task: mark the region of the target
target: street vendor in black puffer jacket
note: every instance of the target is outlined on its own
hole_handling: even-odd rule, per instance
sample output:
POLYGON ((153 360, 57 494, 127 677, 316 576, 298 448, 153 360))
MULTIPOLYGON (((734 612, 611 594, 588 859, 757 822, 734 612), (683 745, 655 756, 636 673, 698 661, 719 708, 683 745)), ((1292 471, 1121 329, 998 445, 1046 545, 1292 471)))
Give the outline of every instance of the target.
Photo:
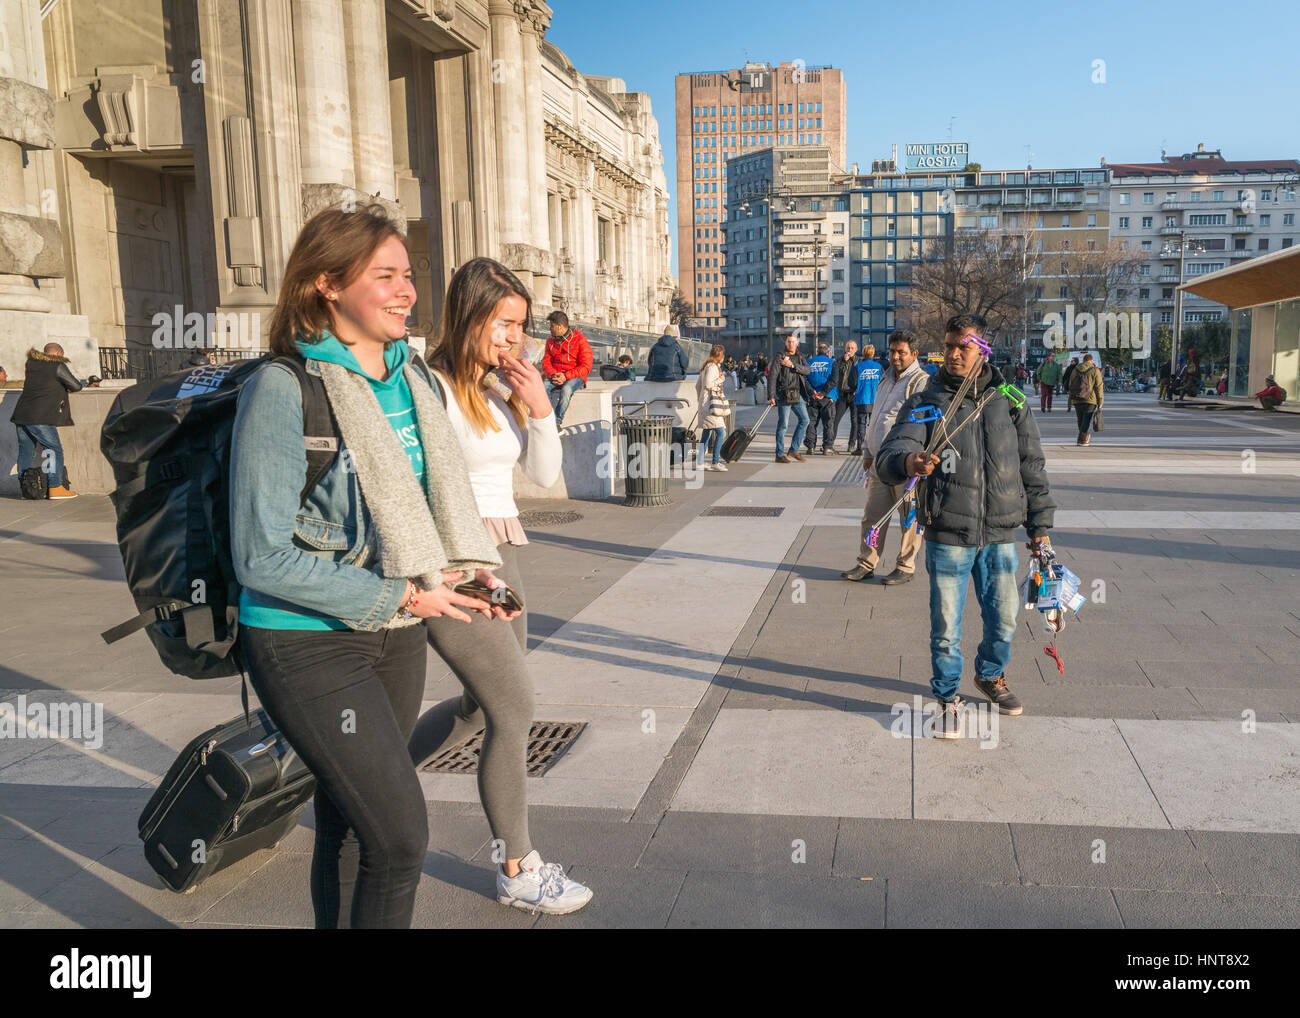
POLYGON ((924 451, 941 421, 911 422, 909 418, 917 408, 938 407, 950 434, 972 414, 980 399, 1006 381, 996 368, 984 363, 974 337, 982 338, 987 323, 978 315, 957 315, 947 322, 944 364, 927 387, 906 401, 876 458, 876 470, 885 484, 903 484, 919 474, 923 479, 917 489, 918 517, 925 528, 927 569, 930 579, 932 690, 940 703, 934 736, 957 739, 962 734, 962 698, 957 695, 962 675, 961 626, 968 585, 973 578, 983 621, 983 636, 975 660, 973 683, 1003 714, 1020 715, 1024 708, 1008 688, 1006 677, 1019 602, 1015 530, 1025 526, 1031 551, 1046 545, 1055 514, 1037 425, 1025 403, 1015 409, 1000 392, 992 396, 976 421, 961 429, 948 452, 927 456, 924 451), (959 406, 952 406, 958 387, 978 364, 979 372, 959 406))

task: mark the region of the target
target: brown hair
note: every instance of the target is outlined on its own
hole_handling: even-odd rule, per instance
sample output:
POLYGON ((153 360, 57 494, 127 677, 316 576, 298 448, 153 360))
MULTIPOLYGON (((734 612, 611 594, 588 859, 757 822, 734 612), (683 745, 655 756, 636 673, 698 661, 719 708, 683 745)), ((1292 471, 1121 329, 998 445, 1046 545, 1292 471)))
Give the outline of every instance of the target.
MULTIPOLYGON (((449 379, 459 406, 478 434, 499 430, 494 421, 480 381, 484 372, 478 357, 478 341, 483 328, 501 300, 510 296, 520 296, 525 302, 524 328, 528 327, 532 313, 531 296, 517 276, 503 265, 490 258, 480 257, 468 261, 455 272, 448 288, 435 344, 426 356, 427 363, 449 379)), ((527 410, 517 391, 506 404, 517 424, 523 427, 527 420, 527 410)))
POLYGON ((721 363, 725 356, 725 348, 721 345, 716 344, 711 347, 710 353, 705 363, 721 363))
POLYGON ((379 246, 391 236, 406 243, 398 224, 389 218, 382 206, 371 204, 354 212, 331 209, 317 213, 302 227, 286 265, 277 303, 272 313, 269 331, 270 351, 277 356, 297 355, 296 340, 317 343, 332 323, 329 301, 316 289, 316 281, 323 272, 338 289, 346 288, 360 275, 379 246))

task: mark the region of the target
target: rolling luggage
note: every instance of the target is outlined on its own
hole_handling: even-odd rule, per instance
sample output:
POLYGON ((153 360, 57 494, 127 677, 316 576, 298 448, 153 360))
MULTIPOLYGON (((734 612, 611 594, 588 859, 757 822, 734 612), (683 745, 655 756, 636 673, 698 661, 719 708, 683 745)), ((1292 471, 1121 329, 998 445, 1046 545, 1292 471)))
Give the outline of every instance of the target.
POLYGON ((263 848, 273 847, 296 825, 316 787, 315 778, 262 709, 252 713, 251 725, 242 715, 193 739, 173 764, 139 817, 138 828, 148 862, 171 890, 187 894, 211 874, 263 848))
POLYGON ((758 429, 769 412, 773 407, 769 404, 752 427, 748 430, 739 428, 732 431, 723 442, 721 454, 723 460, 728 463, 735 462, 743 456, 758 429))

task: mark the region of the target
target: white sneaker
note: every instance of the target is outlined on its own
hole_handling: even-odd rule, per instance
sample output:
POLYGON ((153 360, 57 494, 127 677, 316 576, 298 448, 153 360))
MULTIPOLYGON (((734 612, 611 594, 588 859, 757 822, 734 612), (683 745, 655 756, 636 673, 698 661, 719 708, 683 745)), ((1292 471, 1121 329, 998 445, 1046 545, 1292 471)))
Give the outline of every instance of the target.
POLYGON ((703 471, 713 471, 717 469, 714 465, 710 464, 702 464, 699 468, 703 471))
POLYGON ((727 466, 723 463, 720 462, 716 464, 713 464, 712 469, 716 471, 727 472, 728 470, 727 466))
POLYGON ((499 903, 526 910, 551 914, 567 914, 583 908, 593 897, 592 890, 565 876, 561 865, 544 863, 535 849, 520 861, 520 873, 512 878, 506 877, 503 866, 497 866, 497 899, 499 903))

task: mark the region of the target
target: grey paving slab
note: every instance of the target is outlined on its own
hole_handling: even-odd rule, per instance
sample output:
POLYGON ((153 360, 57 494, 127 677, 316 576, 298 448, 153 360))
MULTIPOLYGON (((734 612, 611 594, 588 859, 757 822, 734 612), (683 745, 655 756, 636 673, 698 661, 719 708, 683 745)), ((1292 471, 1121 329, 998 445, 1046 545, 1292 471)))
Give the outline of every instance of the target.
POLYGON ((913 880, 966 881, 985 883, 1017 883, 1019 876, 1009 828, 1004 823, 947 822, 924 820, 891 820, 844 818, 840 822, 833 867, 833 875, 848 877, 873 876, 877 881, 904 878, 913 880))
POLYGON ((774 878, 770 875, 711 871, 688 872, 667 924, 671 928, 882 928, 885 924, 885 882, 829 877, 774 878))
POLYGON ((715 721, 674 801, 674 809, 703 812, 789 814, 827 816, 910 816, 912 792, 906 779, 911 753, 911 740, 892 737, 889 716, 827 712, 724 710, 715 721))
POLYGON ((205 922, 228 924, 299 928, 313 928, 314 915, 310 892, 311 856, 298 853, 284 852, 267 855, 263 863, 234 888, 198 913, 195 918, 205 922))
POLYGON ((839 821, 832 817, 704 814, 672 810, 664 816, 640 859, 639 868, 678 871, 729 871, 772 874, 779 878, 810 875, 830 876, 839 821))
POLYGON ((1093 888, 1029 886, 891 879, 888 883, 888 928, 975 929, 988 928, 1038 929, 1083 928, 1119 928, 1122 923, 1109 889, 1093 888))
POLYGON ((1113 893, 1126 929, 1253 929, 1257 928, 1294 929, 1300 926, 1300 897, 1274 898, 1240 895, 1175 893, 1144 890, 1118 889, 1113 893))
MULTIPOLYGON (((529 833, 533 846, 546 862, 562 864, 567 871, 577 867, 601 867, 607 869, 630 870, 637 862, 654 832, 655 824, 585 820, 562 817, 552 817, 534 810, 529 817, 529 833)), ((493 863, 493 845, 484 844, 469 857, 476 863, 493 863)))
POLYGON ((1300 797, 1295 793, 1300 770, 1300 729, 1288 724, 1260 724, 1254 733, 1244 733, 1240 722, 1122 720, 1116 723, 1171 825, 1178 828, 1300 833, 1300 797))
POLYGON ((535 925, 537 917, 528 912, 498 903, 495 898, 495 867, 490 864, 471 863, 448 853, 430 853, 426 859, 416 894, 412 928, 470 928, 515 929, 529 928, 535 925))
POLYGON ((1142 888, 1165 891, 1214 892, 1218 890, 1210 870, 1186 831, 1120 828, 1011 824, 1011 832, 1023 882, 1030 884, 1069 886, 1142 888))
POLYGON ((1300 897, 1300 834, 1270 834, 1193 830, 1189 835, 1196 848, 1202 854, 1221 891, 1232 894, 1300 897))
POLYGON ((1261 652, 1248 648, 1241 661, 1220 663, 1152 660, 1144 658, 1139 659, 1139 664, 1154 686, 1203 687, 1254 689, 1289 689, 1295 687, 1295 679, 1281 673, 1276 664, 1266 658, 1261 652))
MULTIPOLYGON (((33 915, 56 914, 84 919, 112 920, 152 915, 175 922, 195 919, 274 858, 271 852, 258 852, 214 874, 191 894, 177 894, 164 887, 137 844, 121 846, 107 853, 21 909, 33 915)), ((301 864, 305 856, 290 856, 301 864)))
POLYGON ((1102 719, 1022 717, 999 719, 995 749, 981 749, 978 740, 917 739, 914 743, 915 816, 924 819, 968 820, 1071 824, 1091 823, 1127 827, 1168 827, 1159 803, 1127 749, 1116 723, 1102 719))

